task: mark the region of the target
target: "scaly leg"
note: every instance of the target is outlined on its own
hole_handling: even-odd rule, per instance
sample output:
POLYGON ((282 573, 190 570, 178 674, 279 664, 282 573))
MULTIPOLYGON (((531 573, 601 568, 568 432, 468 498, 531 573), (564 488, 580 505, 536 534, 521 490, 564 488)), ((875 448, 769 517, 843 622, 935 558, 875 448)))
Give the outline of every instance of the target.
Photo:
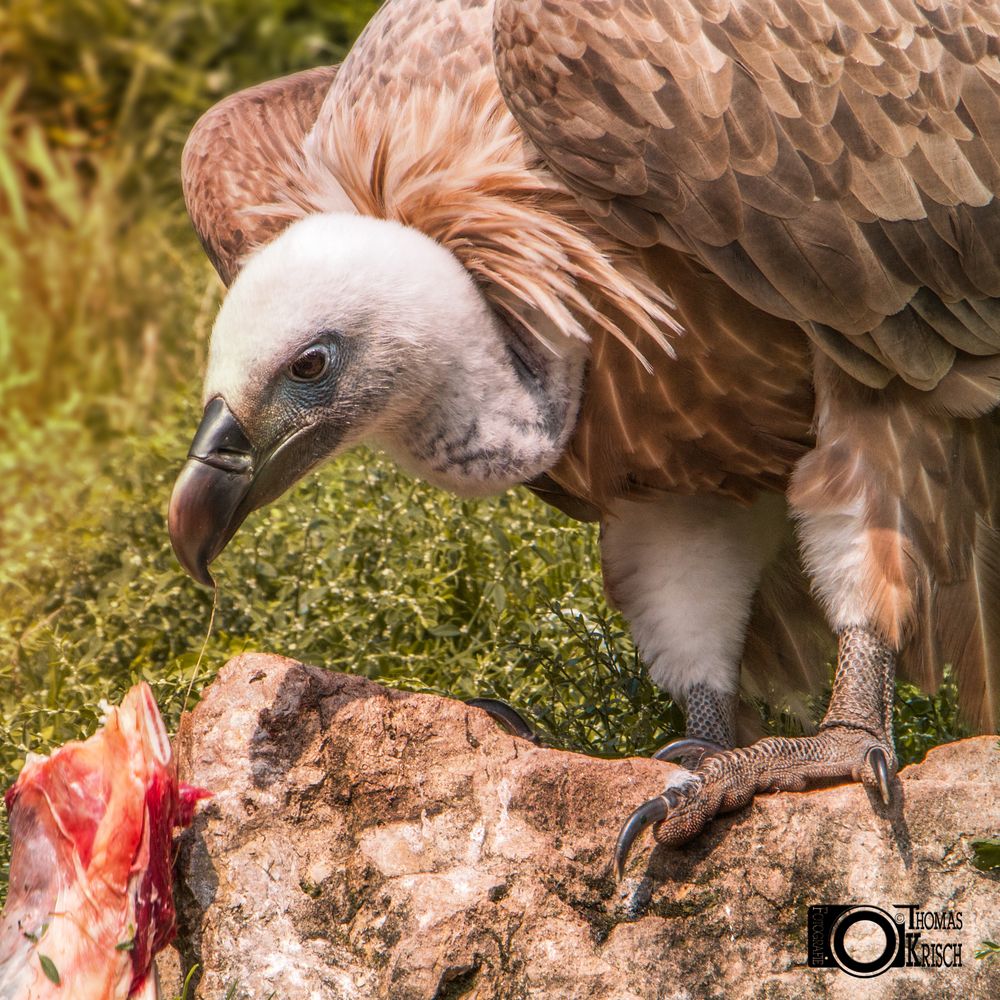
POLYGON ((735 746, 735 720, 738 697, 734 694, 725 693, 701 683, 694 683, 683 698, 687 716, 685 737, 674 740, 662 747, 653 754, 654 759, 669 761, 680 761, 690 767, 695 767, 705 755, 719 753, 735 746))
POLYGON ((815 781, 859 779, 888 805, 890 784, 897 766, 893 745, 891 719, 895 666, 895 653, 869 629, 853 625, 840 631, 838 665, 829 706, 816 736, 795 738, 767 737, 750 746, 707 757, 687 779, 639 807, 622 828, 615 851, 615 868, 620 878, 631 846, 644 827, 654 822, 654 836, 661 843, 672 846, 684 843, 701 831, 713 816, 746 806, 758 792, 774 790, 802 790, 815 781))

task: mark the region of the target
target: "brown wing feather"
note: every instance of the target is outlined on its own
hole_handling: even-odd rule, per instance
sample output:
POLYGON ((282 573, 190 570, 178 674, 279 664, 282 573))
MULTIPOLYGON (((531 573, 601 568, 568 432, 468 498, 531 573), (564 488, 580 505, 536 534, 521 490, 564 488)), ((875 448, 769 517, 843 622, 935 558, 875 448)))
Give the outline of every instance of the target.
POLYGON ((604 223, 625 242, 660 243, 693 254, 762 310, 799 322, 811 336, 819 324, 845 342, 832 345, 830 334, 813 339, 858 379, 877 387, 893 374, 919 388, 933 388, 960 362, 964 339, 956 316, 943 323, 904 309, 921 287, 950 305, 1000 295, 1000 265, 987 248, 1000 226, 1000 174, 1000 5, 973 1, 937 4, 933 11, 906 4, 845 0, 834 7, 791 0, 752 4, 745 0, 605 0, 598 13, 586 0, 498 0, 495 15, 496 60, 502 89, 515 116, 560 175, 598 210, 604 223), (892 268, 879 261, 887 242, 893 247, 892 268), (575 135, 579 121, 588 122, 585 144, 575 135), (872 360, 851 362, 858 351, 872 360))
POLYGON ((333 66, 309 70, 243 90, 219 102, 199 119, 186 142, 182 159, 182 182, 188 211, 205 250, 227 286, 235 277, 246 254, 274 238, 299 212, 282 213, 280 205, 295 205, 302 143, 315 120, 325 96, 338 70, 333 66), (266 213, 259 210, 264 206, 272 206, 266 213))

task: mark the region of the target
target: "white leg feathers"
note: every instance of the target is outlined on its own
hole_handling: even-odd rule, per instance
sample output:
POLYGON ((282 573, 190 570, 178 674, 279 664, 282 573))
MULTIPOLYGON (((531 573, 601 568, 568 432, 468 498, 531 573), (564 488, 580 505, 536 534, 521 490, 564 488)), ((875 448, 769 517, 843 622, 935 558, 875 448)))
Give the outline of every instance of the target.
POLYGON ((752 600, 763 568, 776 554, 791 530, 783 497, 762 494, 750 508, 728 499, 708 496, 665 496, 646 502, 619 501, 602 526, 603 571, 609 600, 623 611, 654 682, 679 699, 696 683, 730 696, 737 692, 739 667, 752 600))
POLYGON ((870 531, 866 522, 863 499, 858 498, 835 509, 799 516, 798 523, 803 559, 815 593, 825 609, 832 629, 838 633, 847 627, 864 625, 875 618, 875 611, 868 596, 873 588, 870 581, 872 556, 870 531))

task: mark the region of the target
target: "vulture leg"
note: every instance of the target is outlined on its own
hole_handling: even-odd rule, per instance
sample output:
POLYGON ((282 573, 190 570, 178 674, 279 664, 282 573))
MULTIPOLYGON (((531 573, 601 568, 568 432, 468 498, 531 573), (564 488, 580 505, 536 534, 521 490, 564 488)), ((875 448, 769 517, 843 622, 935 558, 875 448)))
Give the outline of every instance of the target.
POLYGON ((723 693, 704 684, 694 683, 688 690, 685 700, 687 719, 685 737, 674 740, 661 748, 653 755, 654 759, 669 761, 679 761, 691 768, 696 767, 704 757, 722 752, 735 746, 735 718, 738 699, 735 694, 723 693))
POLYGON ((652 680, 685 707, 687 714, 686 737, 667 744, 654 755, 659 760, 679 760, 693 768, 707 755, 734 747, 740 664, 753 597, 764 568, 773 560, 790 528, 783 498, 764 494, 749 506, 724 497, 664 495, 650 501, 618 501, 601 526, 602 567, 607 598, 625 614, 652 680))
POLYGON ((777 790, 802 790, 816 781, 859 779, 887 805, 889 801, 890 783, 896 772, 891 726, 895 652, 867 628, 856 626, 843 629, 839 636, 838 666, 829 706, 816 736, 796 738, 768 737, 752 745, 707 757, 696 771, 637 809, 622 827, 615 850, 615 870, 620 879, 632 844, 645 827, 654 822, 654 835, 659 842, 673 847, 694 837, 716 815, 746 806, 758 792, 777 790))

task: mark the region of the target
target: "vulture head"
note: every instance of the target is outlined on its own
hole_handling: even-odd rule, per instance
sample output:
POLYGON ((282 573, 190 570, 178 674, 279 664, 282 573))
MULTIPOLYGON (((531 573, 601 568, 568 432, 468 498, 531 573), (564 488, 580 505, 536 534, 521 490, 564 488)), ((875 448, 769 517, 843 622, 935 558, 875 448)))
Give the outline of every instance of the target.
POLYGON ((213 330, 204 388, 205 413, 171 498, 168 529, 179 560, 199 582, 212 584, 208 567, 250 512, 272 501, 321 463, 361 441, 383 447, 404 466, 437 486, 469 496, 496 493, 537 476, 556 463, 573 429, 582 389, 584 346, 567 343, 558 351, 525 331, 516 329, 492 307, 454 254, 417 230, 389 221, 351 214, 321 214, 300 220, 249 259, 224 301, 213 330))

